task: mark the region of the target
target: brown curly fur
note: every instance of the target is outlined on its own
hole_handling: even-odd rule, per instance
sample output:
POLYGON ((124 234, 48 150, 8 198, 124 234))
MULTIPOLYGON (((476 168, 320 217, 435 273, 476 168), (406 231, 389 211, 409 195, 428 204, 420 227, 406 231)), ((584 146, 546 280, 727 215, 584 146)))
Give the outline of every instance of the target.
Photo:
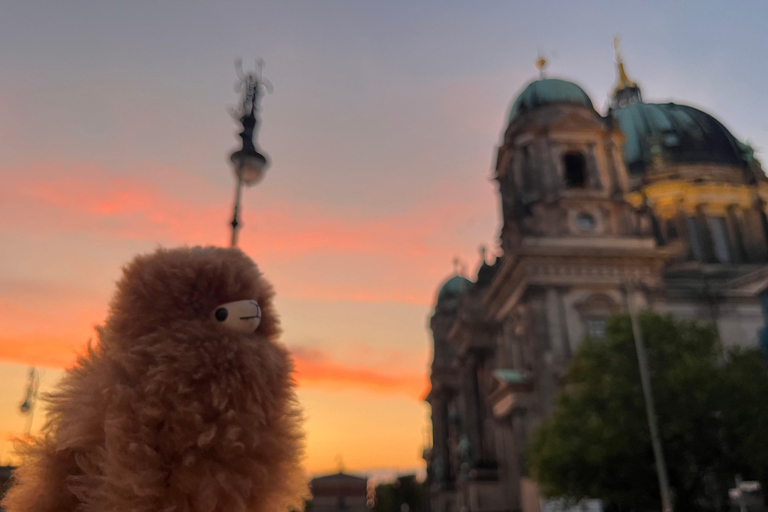
POLYGON ((273 292, 252 261, 239 250, 208 247, 161 250, 135 259, 125 270, 97 343, 67 373, 57 392, 49 396, 50 416, 41 438, 22 447, 23 465, 15 472, 15 482, 2 503, 8 512, 287 512, 291 507, 299 509, 306 492, 306 480, 299 466, 304 446, 288 351, 276 342, 279 327, 272 303, 273 292), (255 333, 248 335, 231 332, 210 317, 217 304, 256 298, 262 309, 262 320, 255 333))

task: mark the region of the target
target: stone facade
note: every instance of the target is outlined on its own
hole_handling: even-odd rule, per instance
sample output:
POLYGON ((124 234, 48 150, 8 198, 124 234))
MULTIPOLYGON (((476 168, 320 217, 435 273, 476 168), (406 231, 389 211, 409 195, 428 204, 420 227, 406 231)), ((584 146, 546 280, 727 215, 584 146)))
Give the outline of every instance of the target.
POLYGON ((526 476, 524 448, 532 430, 551 412, 570 357, 585 337, 603 338, 607 317, 625 310, 629 299, 638 307, 717 324, 723 345, 760 343, 766 316, 764 292, 768 284, 768 180, 748 146, 741 144, 711 116, 688 106, 643 104, 638 85, 628 80, 620 61, 619 85, 614 92, 614 105, 604 116, 595 111, 587 95, 574 93, 575 83, 543 79, 530 84, 516 101, 497 156, 496 174, 502 206, 501 255, 492 264, 484 261, 474 281, 455 276, 441 289, 430 324, 434 341, 431 387, 427 400, 432 407, 433 444, 426 454, 431 512, 538 510, 535 486, 526 476))

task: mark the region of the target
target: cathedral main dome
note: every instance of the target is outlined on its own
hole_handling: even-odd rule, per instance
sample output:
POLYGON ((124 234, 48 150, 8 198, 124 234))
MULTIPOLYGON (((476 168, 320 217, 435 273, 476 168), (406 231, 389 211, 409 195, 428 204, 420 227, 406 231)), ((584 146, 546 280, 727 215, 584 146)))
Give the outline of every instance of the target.
POLYGON ((525 88, 517 97, 510 111, 509 118, 510 123, 518 116, 537 108, 552 104, 563 103, 582 105, 594 110, 592 102, 588 95, 581 87, 574 83, 566 80, 541 78, 528 84, 525 88))
POLYGON ((672 103, 659 104, 637 101, 610 111, 610 115, 615 120, 626 137, 624 148, 625 163, 631 173, 641 173, 650 166, 655 152, 659 153, 666 161, 677 163, 705 164, 710 163, 732 165, 739 165, 745 161, 744 146, 713 116, 694 107, 672 103))

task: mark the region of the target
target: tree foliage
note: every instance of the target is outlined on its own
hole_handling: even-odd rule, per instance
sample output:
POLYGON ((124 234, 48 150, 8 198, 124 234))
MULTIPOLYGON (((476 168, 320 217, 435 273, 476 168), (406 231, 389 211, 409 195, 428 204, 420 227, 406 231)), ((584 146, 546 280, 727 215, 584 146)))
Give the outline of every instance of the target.
MULTIPOLYGON (((676 511, 727 509, 727 489, 733 486, 735 473, 761 482, 768 489, 768 370, 763 353, 758 350, 738 350, 723 354, 714 328, 647 313, 640 317, 648 358, 663 447, 676 511)), ((558 398, 555 411, 535 432, 528 453, 529 469, 546 495, 581 498, 599 498, 621 510, 660 510, 659 491, 630 318, 623 315, 610 319, 605 340, 586 339, 571 361, 564 390, 558 398)))
POLYGON ((381 484, 376 487, 375 492, 376 496, 373 508, 373 512, 403 512, 406 510, 409 512, 423 512, 426 498, 425 495, 424 484, 416 479, 415 475, 405 475, 397 478, 393 483, 381 484), (402 507, 405 504, 407 508, 402 507))

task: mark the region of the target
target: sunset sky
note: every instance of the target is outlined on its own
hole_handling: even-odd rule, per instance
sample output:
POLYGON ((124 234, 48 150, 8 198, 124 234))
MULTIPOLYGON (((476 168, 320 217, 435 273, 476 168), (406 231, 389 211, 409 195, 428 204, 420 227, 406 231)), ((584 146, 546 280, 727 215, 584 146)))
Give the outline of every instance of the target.
POLYGON ((641 85, 646 101, 676 100, 705 108, 760 151, 768 147, 768 68, 765 64, 767 3, 672 2, 454 1, 196 1, 132 2, 3 0, 0 10, 0 437, 0 463, 14 459, 8 438, 21 432, 26 420, 19 412, 29 365, 44 367, 43 390, 51 389, 103 320, 121 266, 138 254, 163 246, 228 243, 234 181, 227 157, 237 146, 237 126, 226 110, 236 104, 234 58, 243 57, 247 69, 260 56, 275 92, 263 98, 259 144, 273 162, 262 184, 245 191, 240 246, 256 261, 276 288, 285 341, 296 358, 301 401, 307 413, 308 449, 306 467, 312 474, 336 470, 341 456, 347 470, 366 472, 418 470, 430 410, 423 404, 430 359, 428 321, 438 285, 453 272, 452 258, 460 256, 471 276, 478 266, 480 244, 496 252, 498 205, 491 172, 510 103, 527 82, 537 77, 533 64, 539 50, 549 59, 548 76, 566 77, 582 85, 602 113, 614 78, 612 37, 620 33, 628 74, 641 85))

